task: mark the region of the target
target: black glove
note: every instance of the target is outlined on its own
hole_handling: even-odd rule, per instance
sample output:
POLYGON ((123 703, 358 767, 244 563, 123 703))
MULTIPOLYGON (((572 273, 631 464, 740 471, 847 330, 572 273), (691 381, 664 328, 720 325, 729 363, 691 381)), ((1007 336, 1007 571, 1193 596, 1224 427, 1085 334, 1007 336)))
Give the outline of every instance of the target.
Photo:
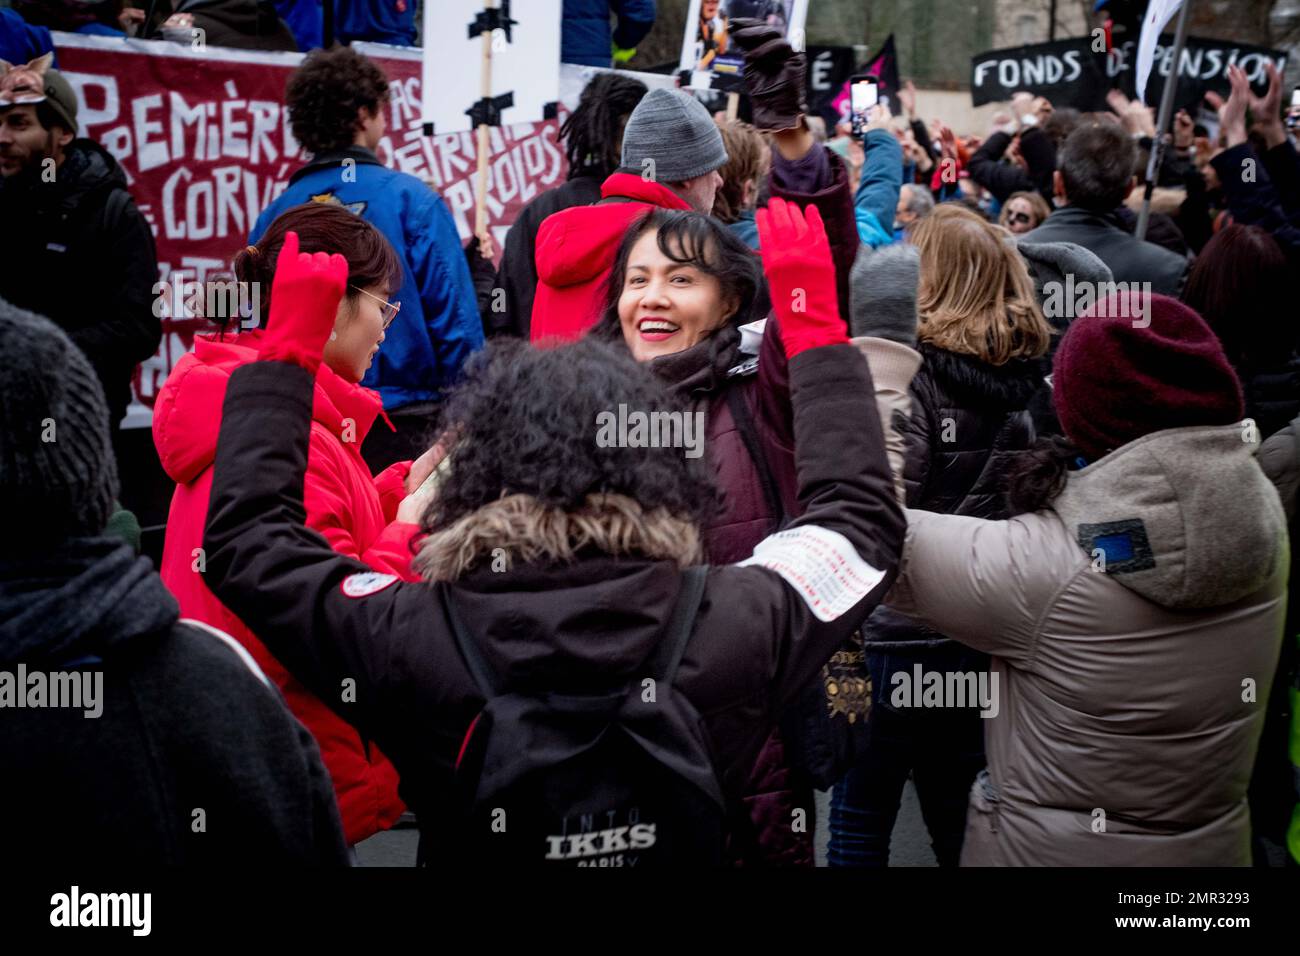
POLYGON ((779 30, 758 19, 740 18, 731 21, 730 39, 744 52, 744 82, 753 106, 754 126, 766 130, 782 130, 798 127, 800 115, 808 112, 806 100, 806 58, 803 52, 796 53, 779 30))

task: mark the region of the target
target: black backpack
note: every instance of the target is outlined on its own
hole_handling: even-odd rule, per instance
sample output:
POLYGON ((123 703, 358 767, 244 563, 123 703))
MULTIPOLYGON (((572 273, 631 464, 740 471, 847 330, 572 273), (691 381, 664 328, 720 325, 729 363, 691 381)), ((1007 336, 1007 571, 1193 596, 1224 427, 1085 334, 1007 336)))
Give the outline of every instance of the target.
POLYGON ((502 685, 460 620, 449 591, 444 591, 452 629, 465 662, 487 701, 466 735, 456 767, 457 820, 449 841, 451 854, 462 864, 501 866, 618 866, 719 865, 726 835, 726 811, 702 719, 691 703, 672 684, 689 639, 704 587, 706 567, 687 569, 678 601, 661 640, 637 676, 577 694, 502 685))

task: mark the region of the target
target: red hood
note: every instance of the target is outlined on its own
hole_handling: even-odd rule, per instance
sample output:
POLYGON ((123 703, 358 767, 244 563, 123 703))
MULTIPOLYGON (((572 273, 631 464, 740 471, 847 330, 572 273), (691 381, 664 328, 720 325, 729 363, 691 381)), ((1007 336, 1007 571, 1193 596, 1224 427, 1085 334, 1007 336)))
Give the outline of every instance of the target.
POLYGON ((536 262, 540 281, 557 288, 589 282, 600 277, 610 269, 619 243, 631 222, 652 206, 673 209, 690 209, 689 203, 664 186, 629 173, 613 173, 602 185, 602 198, 617 197, 634 201, 574 207, 560 211, 546 218, 539 229, 536 242, 536 262))
MULTIPOLYGON (((152 429, 161 464, 171 480, 184 485, 192 481, 214 462, 227 382, 234 369, 257 360, 261 334, 260 330, 234 336, 196 335, 193 352, 184 355, 170 373, 155 402, 152 429)), ((383 407, 377 392, 345 381, 324 364, 317 375, 312 418, 342 439, 345 419, 352 419, 356 433, 348 437, 358 448, 383 407)))

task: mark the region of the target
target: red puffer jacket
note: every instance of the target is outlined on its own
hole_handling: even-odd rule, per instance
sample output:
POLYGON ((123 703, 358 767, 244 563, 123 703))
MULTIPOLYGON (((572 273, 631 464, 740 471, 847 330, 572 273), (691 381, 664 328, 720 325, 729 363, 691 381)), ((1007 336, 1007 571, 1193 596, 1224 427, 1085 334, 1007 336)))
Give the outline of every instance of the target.
POLYGON ((629 173, 614 173, 601 185, 602 200, 595 205, 566 208, 546 218, 537 232, 535 255, 538 279, 530 330, 532 342, 548 338, 571 340, 578 338, 597 321, 603 302, 604 285, 614 263, 618 248, 632 222, 655 207, 684 210, 691 208, 681 197, 664 186, 629 173))
MULTIPOLYGON (((226 387, 233 369, 257 359, 260 331, 225 337, 196 336, 194 352, 181 358, 164 385, 154 409, 153 434, 163 467, 177 485, 170 508, 161 571, 162 580, 178 599, 183 617, 196 619, 231 634, 247 648, 271 680, 280 688, 291 711, 314 735, 333 783, 348 844, 353 844, 391 826, 405 809, 397 794, 398 776, 388 759, 286 671, 247 627, 210 592, 198 571, 226 387)), ((305 488, 306 523, 340 553, 362 560, 376 570, 412 580, 408 542, 417 527, 394 521, 410 462, 398 463, 373 479, 360 454, 360 445, 383 407, 376 392, 349 383, 323 365, 317 377, 305 488)))

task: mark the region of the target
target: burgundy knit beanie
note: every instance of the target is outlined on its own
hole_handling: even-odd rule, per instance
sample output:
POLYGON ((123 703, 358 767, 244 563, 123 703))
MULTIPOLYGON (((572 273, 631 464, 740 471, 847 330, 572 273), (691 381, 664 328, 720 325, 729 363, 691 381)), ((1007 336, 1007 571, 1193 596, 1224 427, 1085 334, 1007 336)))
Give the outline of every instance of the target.
POLYGON ((1196 312, 1175 299, 1160 295, 1110 295, 1073 320, 1054 357, 1052 387, 1053 403, 1066 436, 1092 461, 1146 434, 1176 427, 1232 424, 1244 417, 1242 388, 1215 334, 1196 312))

